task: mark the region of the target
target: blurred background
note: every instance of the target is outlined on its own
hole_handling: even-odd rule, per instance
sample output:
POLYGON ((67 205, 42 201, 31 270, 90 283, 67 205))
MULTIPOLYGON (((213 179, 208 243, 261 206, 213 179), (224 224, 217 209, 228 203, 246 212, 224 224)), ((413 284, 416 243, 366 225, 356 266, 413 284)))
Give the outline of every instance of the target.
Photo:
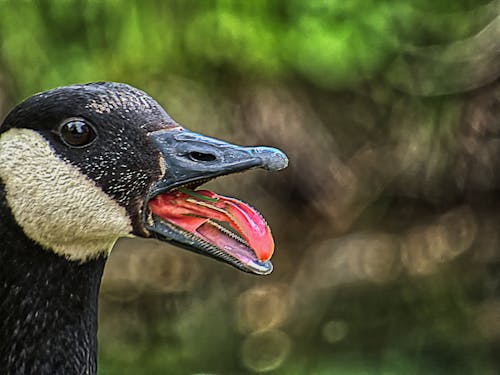
POLYGON ((255 171, 210 182, 208 188, 249 202, 263 213, 273 229, 277 245, 272 276, 256 277, 200 256, 153 241, 123 240, 115 247, 105 273, 100 303, 99 373, 104 375, 179 374, 278 374, 293 375, 500 374, 500 49, 500 0, 324 0, 90 1, 63 0, 16 1, 0 0, 0 117, 26 96, 60 85, 101 80, 122 81, 141 88, 158 100, 176 120, 189 129, 241 144, 263 144, 281 148, 290 156, 290 168, 277 174, 255 171))

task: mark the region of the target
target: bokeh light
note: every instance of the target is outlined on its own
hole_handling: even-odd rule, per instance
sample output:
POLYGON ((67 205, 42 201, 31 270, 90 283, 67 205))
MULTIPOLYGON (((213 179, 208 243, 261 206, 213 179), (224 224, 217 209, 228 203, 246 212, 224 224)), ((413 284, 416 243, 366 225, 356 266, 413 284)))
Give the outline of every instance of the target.
POLYGON ((268 372, 277 369, 284 361, 290 352, 291 342, 287 334, 279 330, 273 330, 268 330, 256 332, 251 334, 244 340, 241 351, 243 363, 247 368, 255 372, 268 372))

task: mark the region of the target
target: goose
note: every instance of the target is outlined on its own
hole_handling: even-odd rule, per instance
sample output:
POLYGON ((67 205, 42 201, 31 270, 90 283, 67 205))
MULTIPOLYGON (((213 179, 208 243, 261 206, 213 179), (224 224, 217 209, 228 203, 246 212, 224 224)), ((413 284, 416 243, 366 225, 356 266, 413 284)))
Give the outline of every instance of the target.
POLYGON ((157 102, 143 91, 123 83, 100 82, 60 87, 31 96, 9 112, 0 127, 0 316, 0 373, 5 374, 96 374, 98 292, 105 264, 116 240, 121 237, 144 237, 167 242, 227 263, 249 273, 264 275, 272 271, 271 257, 274 247, 270 229, 260 214, 246 203, 199 188, 201 184, 216 177, 255 168, 277 171, 286 167, 288 162, 285 153, 270 147, 243 147, 189 131, 174 121, 157 102))

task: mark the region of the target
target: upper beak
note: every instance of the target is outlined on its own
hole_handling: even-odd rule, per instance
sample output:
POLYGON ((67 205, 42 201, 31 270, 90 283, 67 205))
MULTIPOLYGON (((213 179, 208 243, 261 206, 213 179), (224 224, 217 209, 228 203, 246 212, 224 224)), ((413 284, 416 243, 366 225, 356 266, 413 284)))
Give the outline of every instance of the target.
POLYGON ((150 193, 150 197, 173 188, 202 180, 255 168, 263 168, 270 171, 276 171, 286 168, 289 161, 283 152, 275 148, 261 146, 255 147, 240 146, 202 135, 183 129, 152 132, 149 136, 152 141, 159 149, 163 157, 167 174, 154 185, 150 193))

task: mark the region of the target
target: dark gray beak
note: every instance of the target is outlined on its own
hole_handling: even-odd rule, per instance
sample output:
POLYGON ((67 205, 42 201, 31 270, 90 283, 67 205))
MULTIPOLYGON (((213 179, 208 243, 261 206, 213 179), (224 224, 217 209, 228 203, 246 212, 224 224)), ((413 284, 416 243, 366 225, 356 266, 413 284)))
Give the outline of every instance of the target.
MULTIPOLYGON (((276 171, 286 168, 288 160, 285 154, 277 149, 269 147, 246 147, 236 145, 201 135, 181 128, 179 129, 153 132, 148 136, 161 152, 165 165, 165 175, 152 188, 147 198, 148 202, 156 196, 182 186, 197 186, 210 179, 220 176, 255 168, 261 168, 271 171, 276 171)), ((229 246, 218 247, 205 241, 193 232, 187 232, 155 215, 148 218, 149 211, 145 210, 144 224, 147 230, 154 236, 163 241, 167 241, 184 248, 225 262, 246 272, 262 275, 268 274, 274 269, 270 260, 260 261, 254 251, 248 246, 240 244, 233 248, 229 246)))

